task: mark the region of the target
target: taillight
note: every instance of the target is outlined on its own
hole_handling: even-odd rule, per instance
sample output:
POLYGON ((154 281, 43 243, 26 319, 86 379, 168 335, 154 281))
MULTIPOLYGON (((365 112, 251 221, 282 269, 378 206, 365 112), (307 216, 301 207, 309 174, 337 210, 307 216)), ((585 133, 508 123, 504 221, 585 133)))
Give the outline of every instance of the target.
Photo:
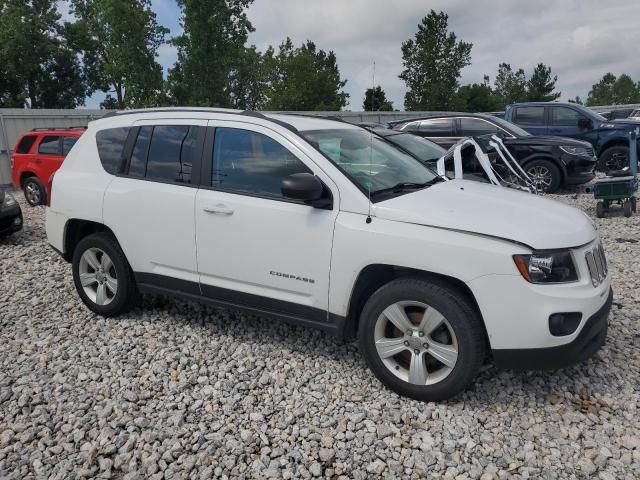
POLYGON ((56 172, 54 172, 49 178, 48 180, 46 196, 46 206, 51 206, 52 188, 54 177, 56 172))

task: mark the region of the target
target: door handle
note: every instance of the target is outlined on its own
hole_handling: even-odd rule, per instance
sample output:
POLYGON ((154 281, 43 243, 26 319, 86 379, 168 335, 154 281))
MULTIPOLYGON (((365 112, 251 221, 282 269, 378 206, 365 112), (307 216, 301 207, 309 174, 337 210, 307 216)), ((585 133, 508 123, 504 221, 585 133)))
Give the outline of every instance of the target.
POLYGON ((218 204, 214 206, 207 206, 203 207, 203 210, 208 213, 214 214, 231 215, 234 213, 234 209, 230 208, 223 204, 218 204))

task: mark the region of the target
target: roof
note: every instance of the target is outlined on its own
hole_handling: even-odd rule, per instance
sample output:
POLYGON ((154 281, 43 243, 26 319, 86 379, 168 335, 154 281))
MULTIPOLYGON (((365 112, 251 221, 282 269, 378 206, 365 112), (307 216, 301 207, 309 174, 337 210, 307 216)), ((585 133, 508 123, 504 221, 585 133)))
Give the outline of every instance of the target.
POLYGON ((492 119, 496 117, 493 115, 482 113, 456 112, 448 112, 445 113, 430 115, 422 117, 410 118, 393 122, 390 123, 393 125, 398 125, 414 121, 418 121, 439 118, 466 117, 479 118, 488 119, 492 119))
POLYGON ((257 118, 268 121, 271 121, 291 130, 298 131, 341 128, 356 129, 361 128, 339 119, 331 119, 306 115, 290 114, 264 114, 258 111, 246 111, 231 109, 200 107, 169 107, 167 108, 157 108, 141 109, 121 111, 113 111, 97 121, 98 122, 130 115, 143 115, 151 113, 164 114, 168 113, 181 114, 195 113, 201 115, 206 118, 208 114, 227 114, 233 116, 248 118, 257 118))

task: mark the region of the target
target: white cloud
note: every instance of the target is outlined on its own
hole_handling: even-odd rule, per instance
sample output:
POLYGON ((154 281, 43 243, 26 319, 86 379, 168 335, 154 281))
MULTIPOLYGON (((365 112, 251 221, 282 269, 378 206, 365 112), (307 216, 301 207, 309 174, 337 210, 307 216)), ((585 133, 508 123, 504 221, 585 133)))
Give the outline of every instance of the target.
POLYGON ((319 48, 336 52, 342 75, 348 82, 346 89, 351 95, 351 109, 361 109, 364 91, 371 83, 372 62, 376 61, 376 83, 381 84, 397 107, 402 107, 405 92, 404 83, 397 78, 402 69, 400 44, 416 32, 418 23, 432 9, 446 11, 449 15, 449 28, 461 39, 473 43, 472 64, 462 71, 462 83, 480 82, 485 74, 494 77, 499 63, 508 62, 515 68, 524 68, 529 74, 538 61, 551 65, 558 78, 557 88, 563 92, 563 99, 578 95, 585 97, 592 84, 596 82, 609 70, 618 75, 625 72, 640 81, 640 64, 637 60, 637 47, 640 43, 638 23, 640 4, 637 0, 610 0, 605 3, 598 0, 474 0, 434 0, 427 2, 423 0, 322 0, 283 0, 273 1, 256 0, 247 12, 256 30, 249 40, 262 48, 278 44, 289 35, 297 45, 308 39, 315 41, 319 48))

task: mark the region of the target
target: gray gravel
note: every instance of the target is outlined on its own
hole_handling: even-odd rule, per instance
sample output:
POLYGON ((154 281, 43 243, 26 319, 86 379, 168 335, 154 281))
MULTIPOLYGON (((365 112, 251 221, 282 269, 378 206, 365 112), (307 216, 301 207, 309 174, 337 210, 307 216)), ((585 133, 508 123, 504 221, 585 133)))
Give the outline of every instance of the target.
MULTIPOLYGON (((514 373, 485 368, 473 389, 444 404, 423 403, 402 398, 383 388, 363 364, 355 344, 343 344, 322 333, 233 312, 179 302, 147 299, 143 308, 119 319, 105 320, 89 312, 74 293, 70 267, 46 245, 43 224, 44 208, 29 208, 22 201, 27 225, 23 232, 0 242, 0 478, 125 478, 377 478, 566 478, 635 479, 640 478, 639 349, 640 216, 598 220, 613 274, 616 296, 607 345, 596 357, 579 366, 553 373, 514 373)), ((577 200, 566 194, 561 198, 595 216, 594 200, 586 195, 577 200)))

